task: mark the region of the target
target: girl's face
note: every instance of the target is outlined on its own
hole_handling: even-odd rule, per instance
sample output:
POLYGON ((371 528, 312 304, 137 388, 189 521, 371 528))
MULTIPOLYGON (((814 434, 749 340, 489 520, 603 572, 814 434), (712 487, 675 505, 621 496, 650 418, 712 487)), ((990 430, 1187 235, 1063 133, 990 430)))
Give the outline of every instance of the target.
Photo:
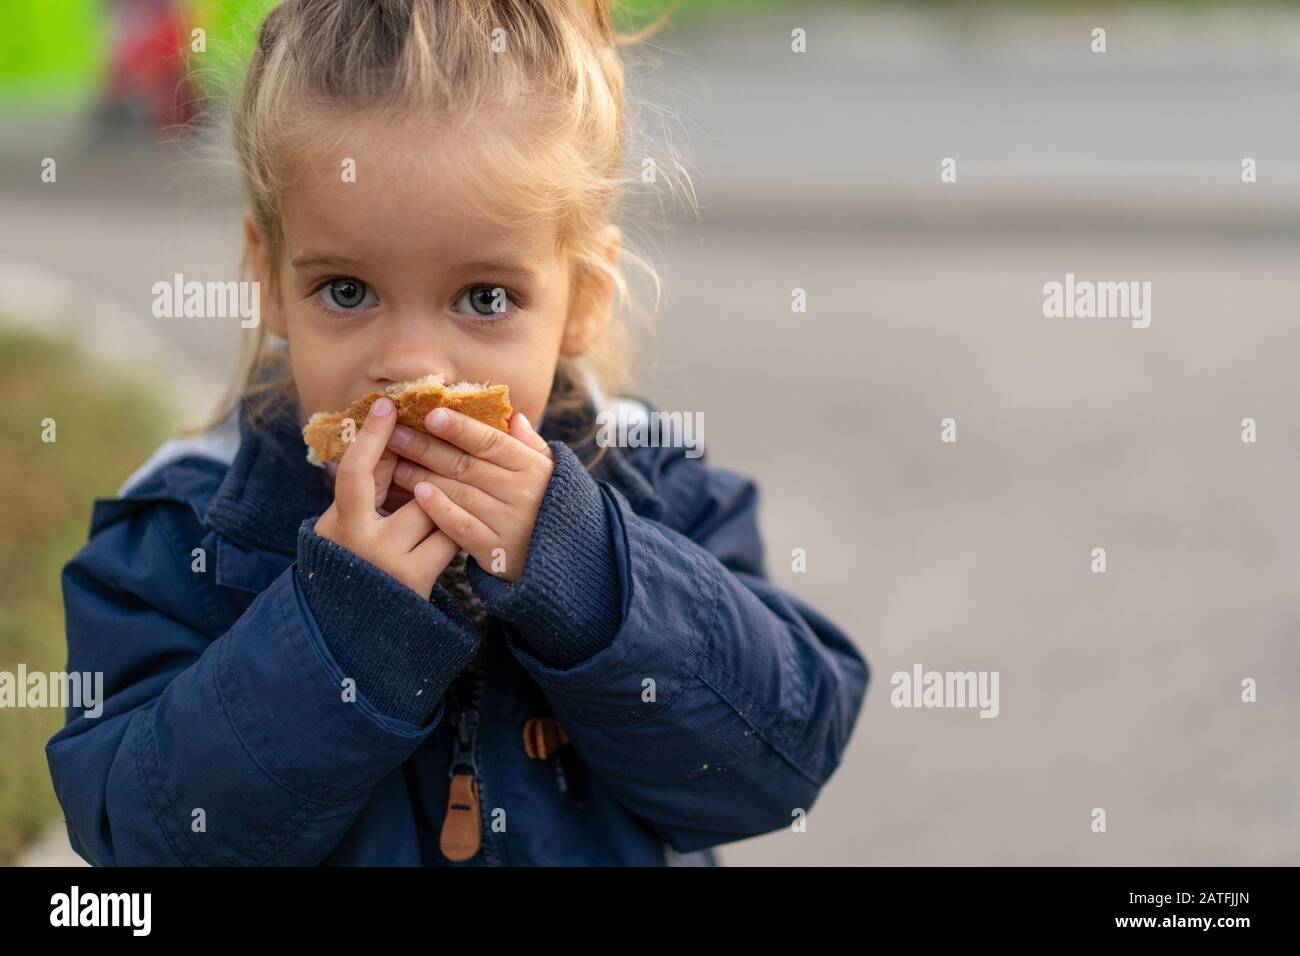
MULTIPOLYGON (((441 371, 449 383, 464 380, 509 385, 511 403, 539 428, 559 356, 580 356, 609 308, 612 289, 582 290, 572 287, 568 257, 558 250, 555 225, 475 213, 470 198, 491 199, 493 186, 474 174, 473 162, 457 166, 437 161, 457 135, 440 129, 389 126, 348 118, 350 132, 337 148, 296 157, 282 201, 283 245, 267 321, 272 331, 287 338, 297 391, 305 413, 339 410, 371 390, 441 371)), ((246 227, 255 277, 267 287, 266 245, 248 220, 246 227)), ((616 228, 606 232, 606 257, 613 262, 619 244, 616 228)))

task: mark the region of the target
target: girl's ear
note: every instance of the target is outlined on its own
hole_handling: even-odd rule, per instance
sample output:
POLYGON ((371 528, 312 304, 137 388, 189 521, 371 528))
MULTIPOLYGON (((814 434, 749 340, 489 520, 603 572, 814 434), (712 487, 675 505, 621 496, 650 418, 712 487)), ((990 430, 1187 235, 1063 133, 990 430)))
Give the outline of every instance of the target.
MULTIPOLYGON (((597 333, 609 319, 615 290, 614 282, 607 274, 589 269, 574 272, 570 294, 570 309, 561 344, 561 354, 571 359, 585 354, 597 333)), ((611 265, 616 265, 622 237, 619 228, 613 224, 607 224, 602 235, 602 256, 611 265)))
POLYGON ((244 228, 249 266, 252 280, 259 283, 260 306, 268 327, 274 333, 282 338, 287 338, 287 332, 282 311, 279 307, 272 283, 268 249, 250 214, 246 212, 244 219, 244 228))

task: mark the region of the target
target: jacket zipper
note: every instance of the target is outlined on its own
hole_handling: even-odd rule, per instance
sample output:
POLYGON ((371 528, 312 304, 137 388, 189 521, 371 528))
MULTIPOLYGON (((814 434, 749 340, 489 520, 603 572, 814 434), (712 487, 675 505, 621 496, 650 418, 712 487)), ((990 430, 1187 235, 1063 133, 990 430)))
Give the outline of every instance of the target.
POLYGON ((484 795, 480 770, 481 754, 478 737, 481 719, 479 708, 487 677, 476 656, 447 691, 455 709, 453 747, 448 773, 450 779, 448 804, 440 835, 440 849, 448 859, 458 862, 467 861, 483 849, 486 864, 494 866, 495 856, 491 839, 484 836, 490 832, 490 825, 484 814, 484 795), (471 688, 468 703, 463 702, 463 683, 469 683, 471 688))

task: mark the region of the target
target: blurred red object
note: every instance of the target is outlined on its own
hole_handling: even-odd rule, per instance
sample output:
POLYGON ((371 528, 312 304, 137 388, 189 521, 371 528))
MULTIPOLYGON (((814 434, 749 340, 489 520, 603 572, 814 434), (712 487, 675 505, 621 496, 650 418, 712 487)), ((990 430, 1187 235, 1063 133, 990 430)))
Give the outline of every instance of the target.
POLYGON ((104 105, 110 115, 131 120, 147 120, 159 129, 188 124, 198 114, 197 88, 189 76, 188 46, 189 34, 181 5, 171 0, 118 0, 112 5, 116 29, 109 77, 104 96, 104 105))

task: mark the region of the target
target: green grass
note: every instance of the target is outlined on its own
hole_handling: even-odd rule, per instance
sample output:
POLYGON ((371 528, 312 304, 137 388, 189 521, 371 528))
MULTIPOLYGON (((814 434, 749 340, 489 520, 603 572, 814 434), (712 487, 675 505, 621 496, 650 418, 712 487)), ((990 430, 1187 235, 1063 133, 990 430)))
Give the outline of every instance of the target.
MULTIPOLYGON (((93 498, 113 496, 121 483, 170 432, 172 424, 160 403, 143 390, 81 360, 71 346, 0 330, 0 379, 6 383, 4 418, 0 431, 0 510, 0 669, 14 673, 20 660, 30 671, 61 671, 67 664, 60 582, 60 569, 86 541, 93 498), (56 442, 42 442, 42 420, 55 419, 56 442)), ((6 861, 61 815, 50 780, 43 746, 65 721, 62 708, 0 709, 0 864, 6 861)))

